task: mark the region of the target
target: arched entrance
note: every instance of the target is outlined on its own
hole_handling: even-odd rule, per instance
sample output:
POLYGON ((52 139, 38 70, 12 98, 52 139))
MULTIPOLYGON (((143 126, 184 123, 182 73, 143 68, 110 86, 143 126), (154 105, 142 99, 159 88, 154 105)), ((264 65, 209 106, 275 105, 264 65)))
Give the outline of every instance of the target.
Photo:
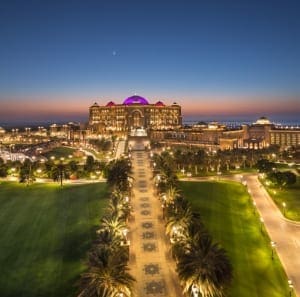
POLYGON ((132 117, 131 128, 134 129, 139 128, 144 126, 144 118, 140 110, 134 110, 132 113, 132 117))

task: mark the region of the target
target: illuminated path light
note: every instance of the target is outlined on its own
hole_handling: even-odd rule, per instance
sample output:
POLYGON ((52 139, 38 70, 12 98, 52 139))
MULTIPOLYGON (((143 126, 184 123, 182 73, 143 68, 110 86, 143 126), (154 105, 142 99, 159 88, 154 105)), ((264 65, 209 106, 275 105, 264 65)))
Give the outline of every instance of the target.
MULTIPOLYGON (((133 186, 133 194, 131 200, 133 211, 133 218, 129 222, 129 229, 128 236, 130 240, 130 257, 129 264, 130 272, 136 279, 134 291, 135 296, 154 296, 167 297, 172 296, 183 297, 178 277, 175 271, 175 263, 170 254, 170 244, 165 234, 165 222, 163 221, 161 203, 155 193, 155 189, 154 185, 155 181, 152 177, 153 174, 151 165, 149 152, 143 151, 135 151, 133 146, 131 152, 133 169, 132 167, 134 181, 133 186)), ((138 148, 144 147, 144 146, 137 143, 138 148)))

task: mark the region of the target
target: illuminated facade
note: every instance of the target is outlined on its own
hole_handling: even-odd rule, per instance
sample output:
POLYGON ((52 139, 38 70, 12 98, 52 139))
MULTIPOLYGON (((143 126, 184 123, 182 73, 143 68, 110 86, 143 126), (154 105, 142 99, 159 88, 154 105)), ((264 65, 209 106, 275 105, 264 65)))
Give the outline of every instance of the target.
POLYGON ((147 99, 136 95, 126 98, 122 104, 117 104, 111 101, 104 106, 101 106, 96 103, 89 108, 89 127, 94 134, 103 134, 111 132, 128 132, 132 130, 141 128, 147 130, 145 131, 160 129, 164 130, 177 128, 181 127, 182 122, 181 107, 176 103, 167 106, 163 102, 159 101, 153 104, 150 104, 147 99))
POLYGON ((262 117, 254 123, 250 125, 243 125, 239 128, 230 129, 224 125, 219 124, 215 122, 207 124, 205 123, 195 125, 188 127, 182 127, 176 130, 163 131, 163 130, 151 132, 151 138, 160 141, 186 143, 193 145, 223 150, 228 149, 242 148, 257 149, 268 147, 271 145, 277 145, 282 148, 293 147, 300 146, 300 128, 289 126, 290 127, 277 126, 273 124, 266 118, 262 117))

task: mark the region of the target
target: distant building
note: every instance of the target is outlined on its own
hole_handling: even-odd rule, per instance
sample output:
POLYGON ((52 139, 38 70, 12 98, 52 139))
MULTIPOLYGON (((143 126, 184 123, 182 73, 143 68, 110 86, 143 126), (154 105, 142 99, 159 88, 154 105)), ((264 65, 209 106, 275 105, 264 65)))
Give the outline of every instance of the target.
POLYGON ((85 138, 86 130, 85 132, 86 127, 85 126, 78 123, 70 122, 69 123, 60 125, 56 124, 54 124, 50 125, 49 129, 49 133, 50 137, 54 137, 55 138, 69 140, 69 141, 76 140, 84 140, 85 138))
POLYGON ((122 104, 117 104, 112 101, 103 106, 101 106, 96 103, 89 108, 89 128, 93 134, 104 134, 113 132, 120 133, 129 132, 136 129, 143 129, 146 131, 162 129, 165 130, 177 128, 181 127, 182 123, 181 108, 177 103, 166 106, 163 102, 159 101, 153 104, 150 104, 147 99, 140 96, 135 95, 125 99, 122 104))
POLYGON ((247 147, 259 148, 266 147, 273 145, 277 145, 283 148, 287 147, 296 146, 295 147, 300 145, 300 127, 289 126, 285 126, 285 127, 271 123, 266 117, 262 117, 253 124, 247 127, 245 131, 246 135, 246 139, 245 142, 247 147))
POLYGON ((277 145, 283 148, 294 146, 300 146, 300 127, 290 127, 277 126, 272 123, 265 117, 262 117, 254 123, 250 125, 243 125, 239 128, 230 129, 229 127, 216 123, 218 122, 206 123, 201 122, 201 123, 188 127, 182 127, 179 129, 166 131, 162 130, 152 131, 151 136, 154 139, 161 141, 184 143, 203 147, 223 150, 227 149, 242 148, 259 149, 267 147, 271 145, 277 145))

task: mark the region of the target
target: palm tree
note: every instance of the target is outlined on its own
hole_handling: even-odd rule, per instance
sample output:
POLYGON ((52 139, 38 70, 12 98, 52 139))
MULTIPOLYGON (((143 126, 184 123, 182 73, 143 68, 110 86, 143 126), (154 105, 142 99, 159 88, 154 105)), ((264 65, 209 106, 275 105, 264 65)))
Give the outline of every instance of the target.
POLYGON ((192 218, 193 213, 190 207, 187 207, 181 211, 169 217, 169 218, 166 225, 166 234, 170 236, 172 238, 177 240, 181 237, 185 236, 185 234, 192 218))
POLYGON ((166 203, 170 203, 171 202, 177 197, 180 195, 180 191, 175 187, 174 186, 170 186, 168 190, 166 192, 166 203))
POLYGON ((211 238, 208 234, 195 237, 197 238, 191 240, 190 245, 185 247, 185 252, 179 259, 177 267, 178 274, 184 288, 184 292, 191 294, 194 287, 197 287, 202 297, 221 297, 225 296, 225 291, 232 278, 232 267, 224 249, 217 244, 213 243, 211 238))
POLYGON ((103 229, 105 230, 99 230, 101 231, 97 233, 97 237, 95 241, 96 246, 99 248, 105 248, 109 247, 111 250, 115 250, 119 248, 120 246, 121 236, 117 236, 107 229, 103 229))
POLYGON ((115 160, 110 163, 108 167, 107 176, 107 182, 110 186, 114 188, 122 191, 126 191, 129 189, 130 183, 130 175, 129 177, 130 170, 130 166, 127 159, 119 159, 119 160, 115 160))
POLYGON ((121 218, 123 213, 122 211, 124 200, 123 196, 122 195, 119 191, 114 191, 111 196, 110 203, 109 201, 108 208, 108 213, 113 217, 117 217, 115 218, 120 219, 121 218))
POLYGON ((132 289, 135 279, 128 273, 128 269, 125 262, 120 261, 119 253, 112 253, 105 249, 99 249, 97 254, 91 255, 89 260, 91 265, 89 272, 82 274, 79 284, 80 292, 77 297, 118 297, 122 293, 124 297, 128 297, 132 296, 132 289), (94 259, 91 258, 94 256, 94 259))
POLYGON ((108 217, 104 217, 101 221, 101 225, 100 230, 106 229, 110 231, 114 236, 121 236, 123 231, 126 229, 126 225, 124 221, 119 219, 116 217, 106 216, 108 217))

